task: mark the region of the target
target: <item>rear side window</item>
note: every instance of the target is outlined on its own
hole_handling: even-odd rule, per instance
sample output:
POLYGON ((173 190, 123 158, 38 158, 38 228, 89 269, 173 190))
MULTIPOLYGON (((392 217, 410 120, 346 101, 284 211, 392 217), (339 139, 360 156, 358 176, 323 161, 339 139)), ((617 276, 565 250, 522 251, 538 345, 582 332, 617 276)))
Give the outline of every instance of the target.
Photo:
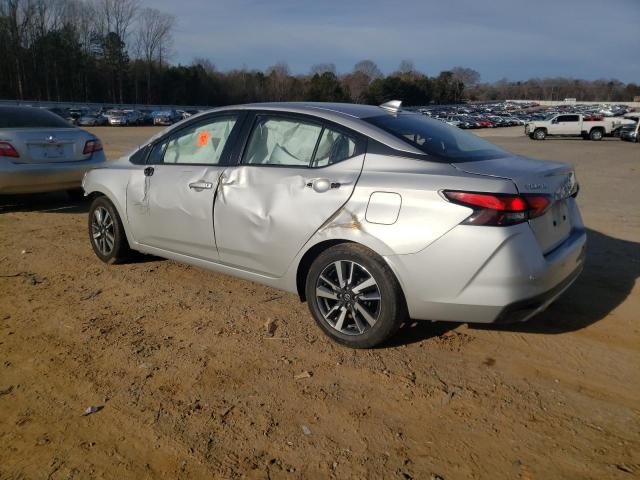
POLYGON ((579 120, 579 116, 577 115, 563 115, 565 116, 560 116, 558 119, 559 122, 578 122, 579 120))
POLYGON ((48 110, 28 107, 0 107, 0 128, 74 128, 71 124, 48 110))
POLYGON ((260 116, 257 121, 250 135, 243 159, 243 164, 264 165, 272 165, 319 168, 333 164, 354 156, 356 152, 356 140, 345 133, 320 125, 295 119, 290 119, 279 117, 260 116))
POLYGON ((338 132, 329 128, 325 128, 321 136, 313 162, 312 167, 322 167, 336 163, 351 157, 355 154, 356 144, 352 138, 343 133, 338 132))
POLYGON ((221 160, 225 147, 237 120, 236 116, 221 117, 183 129, 174 135, 162 142, 157 143, 152 149, 147 163, 156 164, 191 164, 218 165, 221 160))

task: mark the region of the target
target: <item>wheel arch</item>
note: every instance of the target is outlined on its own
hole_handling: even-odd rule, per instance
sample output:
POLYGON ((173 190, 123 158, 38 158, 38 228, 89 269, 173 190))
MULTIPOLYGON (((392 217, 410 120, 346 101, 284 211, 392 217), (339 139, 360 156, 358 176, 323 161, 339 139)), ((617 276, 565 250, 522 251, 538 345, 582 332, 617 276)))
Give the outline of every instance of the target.
POLYGON ((97 198, 104 197, 111 202, 119 216, 128 242, 132 249, 136 243, 130 231, 126 213, 126 207, 117 201, 117 196, 105 185, 91 183, 93 184, 84 185, 86 196, 91 202, 97 198))
POLYGON ((306 301, 305 286, 307 275, 314 260, 324 251, 336 245, 348 243, 356 243, 351 240, 343 239, 331 239, 329 240, 325 240, 315 244, 305 252, 298 263, 296 274, 296 287, 299 298, 302 302, 306 301))

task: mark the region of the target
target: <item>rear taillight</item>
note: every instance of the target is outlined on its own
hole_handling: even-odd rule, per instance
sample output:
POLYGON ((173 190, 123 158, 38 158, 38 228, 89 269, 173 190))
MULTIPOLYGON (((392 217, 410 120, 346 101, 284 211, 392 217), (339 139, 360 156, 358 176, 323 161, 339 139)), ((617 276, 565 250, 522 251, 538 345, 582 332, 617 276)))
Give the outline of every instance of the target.
POLYGON ((9 143, 7 142, 0 142, 0 157, 2 157, 19 158, 20 156, 16 149, 9 143))
POLYGON ((103 150, 102 144, 101 144, 100 140, 96 139, 92 140, 90 140, 86 142, 83 150, 83 154, 88 154, 99 151, 103 150))
POLYGON ((462 223, 469 225, 502 226, 514 225, 542 215, 546 212, 551 204, 551 197, 544 195, 519 195, 484 193, 454 191, 443 191, 444 198, 454 203, 472 208, 474 212, 462 223))

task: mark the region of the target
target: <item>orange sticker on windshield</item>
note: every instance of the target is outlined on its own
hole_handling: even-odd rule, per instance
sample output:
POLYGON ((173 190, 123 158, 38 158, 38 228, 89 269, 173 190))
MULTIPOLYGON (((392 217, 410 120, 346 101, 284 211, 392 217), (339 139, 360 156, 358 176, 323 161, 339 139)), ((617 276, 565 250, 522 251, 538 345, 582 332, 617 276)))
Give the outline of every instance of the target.
POLYGON ((205 131, 202 131, 198 133, 197 144, 200 147, 207 145, 209 138, 209 132, 205 131))

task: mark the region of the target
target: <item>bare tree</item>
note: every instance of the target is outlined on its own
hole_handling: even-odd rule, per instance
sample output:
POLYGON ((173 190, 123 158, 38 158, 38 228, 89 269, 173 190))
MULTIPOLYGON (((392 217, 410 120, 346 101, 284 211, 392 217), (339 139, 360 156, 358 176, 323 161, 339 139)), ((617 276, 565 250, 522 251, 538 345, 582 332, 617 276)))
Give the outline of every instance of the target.
POLYGON ((321 75, 328 72, 336 75, 336 68, 335 64, 331 63, 319 63, 311 66, 310 75, 312 76, 316 74, 321 75))
MULTIPOLYGON (((112 32, 116 34, 122 42, 127 43, 129 30, 137 16, 139 9, 140 0, 96 0, 96 11, 101 31, 103 36, 112 32)), ((117 75, 118 79, 119 102, 123 104, 123 69, 120 68, 117 75)))
POLYGON ((98 19, 100 28, 103 34, 110 32, 116 33, 122 41, 126 42, 129 30, 139 12, 140 6, 140 0, 96 0, 95 9, 98 19))
POLYGON ((464 67, 457 66, 451 69, 454 79, 461 81, 464 85, 468 87, 472 87, 478 84, 480 80, 480 73, 473 69, 464 67))
POLYGON ((163 53, 169 49, 172 39, 172 31, 175 25, 176 20, 173 15, 167 14, 153 8, 145 8, 140 13, 138 23, 138 28, 136 40, 136 47, 145 61, 147 66, 147 102, 151 102, 151 75, 154 62, 162 66, 163 53))
POLYGON ((363 74, 368 77, 370 83, 374 80, 378 79, 383 77, 383 73, 379 68, 376 63, 371 60, 363 60, 355 64, 353 71, 354 73, 359 72, 363 74))
POLYGON ((290 85, 291 87, 290 76, 290 70, 288 66, 285 62, 279 62, 274 65, 266 69, 268 84, 267 82, 270 98, 271 100, 280 101, 287 99, 290 85))
POLYGON ((406 75, 411 74, 416 71, 415 68, 414 62, 411 60, 405 59, 400 62, 400 64, 398 68, 398 73, 402 75, 406 75))

